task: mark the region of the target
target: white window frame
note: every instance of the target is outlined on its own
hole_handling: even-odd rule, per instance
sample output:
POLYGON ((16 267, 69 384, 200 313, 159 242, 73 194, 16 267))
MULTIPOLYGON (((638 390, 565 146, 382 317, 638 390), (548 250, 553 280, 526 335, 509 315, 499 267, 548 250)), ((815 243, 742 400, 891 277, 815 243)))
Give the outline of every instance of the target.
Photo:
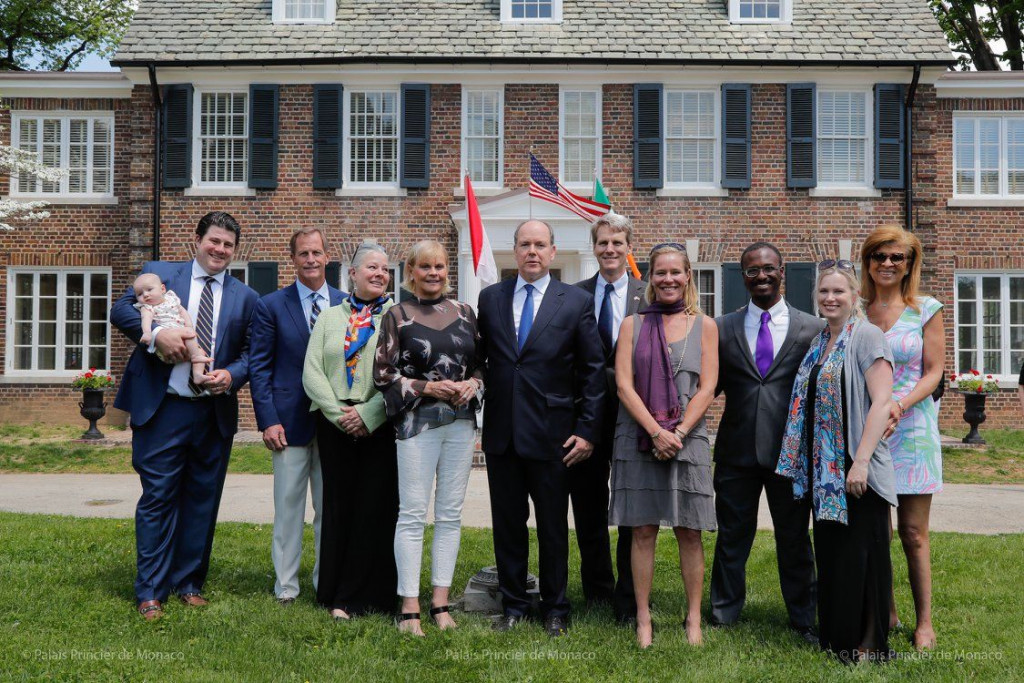
POLYGON ((665 179, 664 190, 692 190, 711 193, 721 193, 721 123, 721 96, 719 90, 701 87, 702 88, 665 88, 662 102, 666 121, 662 165, 662 172, 665 179), (667 122, 669 99, 669 95, 675 93, 697 93, 710 95, 713 107, 714 132, 713 145, 714 156, 712 163, 713 176, 711 182, 669 182, 669 175, 668 143, 669 139, 667 122))
POLYGON ((249 269, 248 271, 249 262, 244 260, 232 260, 227 269, 226 270, 228 274, 237 279, 244 284, 249 285, 249 269), (243 278, 239 278, 239 272, 241 272, 243 278))
MULTIPOLYGON (((692 273, 703 272, 712 272, 714 292, 713 291, 714 300, 713 311, 703 310, 707 316, 716 317, 722 315, 722 271, 721 264, 703 263, 695 263, 692 267, 692 273)), ((699 284, 698 286, 698 293, 700 294, 699 284)))
POLYGON ((565 116, 566 112, 565 101, 566 94, 571 92, 588 93, 596 93, 595 105, 596 111, 594 148, 595 146, 595 167, 593 172, 597 178, 601 177, 603 165, 603 150, 602 146, 603 138, 603 104, 601 87, 585 87, 561 86, 559 92, 559 179, 566 188, 585 192, 589 195, 594 187, 594 182, 565 182, 565 170, 566 150, 565 145, 566 133, 565 116))
POLYGON ((382 86, 380 87, 345 87, 343 101, 343 190, 355 190, 361 192, 372 191, 400 192, 402 143, 401 122, 403 111, 400 88, 393 86, 382 86), (355 181, 351 179, 351 99, 357 93, 390 93, 395 95, 396 103, 396 143, 397 149, 395 173, 395 180, 391 182, 367 182, 355 181))
POLYGON ((467 146, 468 113, 467 109, 469 93, 497 92, 498 120, 498 160, 498 177, 497 182, 483 182, 473 181, 474 192, 479 189, 496 189, 504 187, 504 145, 505 141, 504 130, 504 86, 484 86, 478 87, 463 86, 462 91, 461 109, 460 160, 460 178, 459 187, 465 189, 465 175, 467 171, 467 146))
POLYGON ((6 354, 4 375, 13 378, 70 378, 88 369, 88 355, 89 343, 84 346, 83 367, 71 370, 57 369, 35 369, 38 364, 39 284, 39 274, 57 274, 57 312, 55 342, 55 362, 62 367, 65 350, 65 336, 67 320, 67 294, 66 277, 70 274, 83 274, 85 278, 83 313, 83 333, 88 335, 88 326, 93 323, 102 323, 106 325, 105 366, 96 370, 109 371, 112 326, 107 315, 95 320, 88 317, 89 301, 92 296, 90 274, 103 274, 107 276, 106 302, 108 312, 112 302, 112 269, 108 267, 51 267, 13 266, 8 269, 7 279, 6 354), (16 275, 33 274, 33 352, 32 369, 14 369, 15 340, 14 323, 16 293, 15 289, 16 275))
POLYGON ((730 23, 751 24, 762 24, 791 23, 793 19, 793 0, 779 0, 780 8, 780 18, 742 18, 740 15, 740 4, 741 0, 729 0, 729 17, 730 23))
POLYGON ((958 282, 961 277, 976 277, 976 291, 978 295, 976 306, 976 320, 974 325, 977 337, 978 364, 983 362, 984 347, 983 322, 983 300, 980 278, 985 277, 998 277, 1000 281, 1000 327, 1002 343, 999 348, 1001 369, 1009 372, 993 372, 988 368, 981 367, 973 368, 979 370, 982 375, 991 374, 1004 388, 1017 386, 1019 368, 1014 368, 1010 362, 1010 317, 1009 278, 1014 277, 1024 277, 1024 270, 955 270, 953 282, 954 302, 954 372, 958 375, 971 369, 959 367, 960 347, 959 333, 960 329, 960 303, 958 282))
POLYGON ((512 13, 512 0, 501 0, 500 17, 501 22, 508 23, 539 23, 543 24, 552 23, 560 23, 562 20, 562 0, 550 0, 552 7, 551 18, 513 18, 512 13))
POLYGON ((953 119, 953 136, 952 140, 953 152, 953 198, 963 198, 975 200, 1011 200, 1024 201, 1024 192, 1016 194, 1009 194, 1008 141, 1006 121, 1012 119, 1024 122, 1024 115, 1020 112, 965 112, 955 112, 953 119), (981 161, 979 151, 979 139, 980 129, 976 126, 974 145, 974 156, 975 188, 977 192, 962 192, 958 182, 957 174, 959 166, 958 157, 957 131, 961 122, 968 119, 976 121, 987 119, 995 119, 1000 122, 999 139, 999 192, 995 194, 980 194, 980 183, 981 161))
MULTIPOLYGON (((38 121, 38 135, 42 136, 42 120, 61 120, 60 167, 64 172, 60 181, 60 190, 56 192, 20 192, 19 187, 19 174, 11 173, 9 189, 10 196, 15 198, 37 200, 72 199, 114 199, 114 165, 116 133, 114 111, 73 111, 59 110, 57 111, 11 111, 10 147, 20 149, 20 126, 22 121, 33 119, 38 121), (102 120, 110 126, 110 157, 107 171, 110 175, 110 190, 106 192, 95 192, 73 193, 69 191, 70 145, 70 119, 102 120)), ((90 122, 87 146, 87 157, 90 162, 93 154, 93 126, 90 122)), ((92 189, 93 164, 87 162, 87 186, 92 189)))
POLYGON ((817 187, 813 188, 811 195, 837 193, 851 191, 869 196, 880 196, 880 190, 874 187, 874 114, 873 91, 870 86, 826 86, 818 85, 815 100, 815 171, 818 178, 817 187), (818 165, 821 161, 820 144, 822 137, 818 128, 820 124, 820 102, 822 93, 847 93, 863 93, 865 97, 865 134, 864 177, 862 181, 852 182, 821 182, 818 165))
POLYGON ((250 128, 251 104, 248 86, 234 86, 212 87, 197 87, 194 92, 193 103, 192 160, 192 180, 191 184, 193 188, 213 190, 238 190, 244 193, 248 192, 248 178, 251 171, 251 160, 246 151, 246 176, 244 180, 227 182, 202 181, 202 146, 201 131, 202 99, 204 94, 244 94, 246 98, 245 113, 245 125, 246 147, 248 151, 250 128))
POLYGON ((335 22, 337 11, 336 0, 322 0, 325 6, 324 17, 320 18, 288 18, 286 14, 287 0, 273 0, 272 13, 272 21, 276 24, 331 24, 335 22))

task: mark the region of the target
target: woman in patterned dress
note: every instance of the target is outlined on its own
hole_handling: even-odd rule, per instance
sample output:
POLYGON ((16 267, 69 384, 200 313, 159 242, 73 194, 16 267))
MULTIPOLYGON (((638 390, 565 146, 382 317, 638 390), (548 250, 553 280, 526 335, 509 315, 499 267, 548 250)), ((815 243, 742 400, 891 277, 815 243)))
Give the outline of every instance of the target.
POLYGON ((405 287, 417 298, 397 304, 384 315, 373 375, 397 435, 400 511, 394 538, 394 550, 398 573, 397 591, 402 603, 397 625, 401 631, 423 637, 420 617, 419 592, 423 537, 429 499, 434 491, 434 526, 431 575, 433 590, 429 615, 442 631, 457 626, 449 613, 449 593, 460 543, 461 515, 470 473, 475 437, 475 413, 484 383, 477 357, 477 326, 474 311, 466 304, 444 298, 449 291, 447 257, 443 244, 427 239, 412 246, 407 257, 405 287))
MULTIPOLYGON (((913 643, 918 650, 935 647, 931 610, 931 581, 929 519, 932 494, 942 491, 942 475, 938 407, 931 397, 943 376, 945 352, 942 304, 933 298, 918 295, 923 254, 919 239, 899 226, 887 225, 876 228, 866 239, 861 248, 862 284, 868 319, 884 332, 894 356, 893 400, 888 438, 895 468, 898 497, 897 526, 907 562, 916 615, 913 643)), ((890 627, 896 627, 898 622, 894 596, 890 608, 890 627)))

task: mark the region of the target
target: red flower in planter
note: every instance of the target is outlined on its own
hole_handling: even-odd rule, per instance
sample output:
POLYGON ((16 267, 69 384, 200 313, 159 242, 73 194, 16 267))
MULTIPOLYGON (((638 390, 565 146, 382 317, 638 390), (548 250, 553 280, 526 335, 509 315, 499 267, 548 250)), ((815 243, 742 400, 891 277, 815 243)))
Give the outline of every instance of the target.
POLYGON ((971 369, 970 371, 973 375, 978 376, 980 375, 980 372, 975 369, 971 369))
POLYGON ((976 393, 984 393, 984 390, 982 386, 980 386, 976 388, 976 393))

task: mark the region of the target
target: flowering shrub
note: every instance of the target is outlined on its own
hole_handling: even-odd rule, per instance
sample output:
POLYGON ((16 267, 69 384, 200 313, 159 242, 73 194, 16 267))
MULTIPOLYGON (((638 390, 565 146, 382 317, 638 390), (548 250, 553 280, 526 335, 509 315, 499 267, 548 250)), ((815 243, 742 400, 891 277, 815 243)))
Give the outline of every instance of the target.
POLYGON ((978 394, 989 394, 998 392, 999 388, 998 384, 991 374, 982 376, 979 371, 972 369, 959 375, 954 374, 951 378, 950 383, 950 387, 963 393, 978 394))
POLYGON ((108 373, 102 371, 98 371, 94 368, 90 368, 89 370, 74 377, 71 383, 72 388, 86 390, 86 389, 97 390, 108 389, 114 387, 114 378, 108 373))

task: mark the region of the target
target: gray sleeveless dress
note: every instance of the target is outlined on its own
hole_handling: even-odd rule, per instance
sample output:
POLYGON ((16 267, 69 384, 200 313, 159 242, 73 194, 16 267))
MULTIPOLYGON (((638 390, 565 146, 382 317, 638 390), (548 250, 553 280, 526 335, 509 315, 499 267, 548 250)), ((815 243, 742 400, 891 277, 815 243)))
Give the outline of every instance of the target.
MULTIPOLYGON (((717 529, 713 498, 711 452, 705 417, 701 419, 688 434, 680 450, 672 460, 659 461, 650 452, 639 452, 637 435, 638 425, 624 406, 620 403, 613 446, 609 524, 619 526, 655 525, 713 531, 717 529)), ((701 363, 702 316, 698 316, 690 333, 681 365, 679 356, 683 351, 684 339, 670 344, 671 367, 680 367, 674 378, 683 412, 697 389, 701 363)), ((635 348, 642 321, 640 315, 634 315, 633 344, 635 348)))

